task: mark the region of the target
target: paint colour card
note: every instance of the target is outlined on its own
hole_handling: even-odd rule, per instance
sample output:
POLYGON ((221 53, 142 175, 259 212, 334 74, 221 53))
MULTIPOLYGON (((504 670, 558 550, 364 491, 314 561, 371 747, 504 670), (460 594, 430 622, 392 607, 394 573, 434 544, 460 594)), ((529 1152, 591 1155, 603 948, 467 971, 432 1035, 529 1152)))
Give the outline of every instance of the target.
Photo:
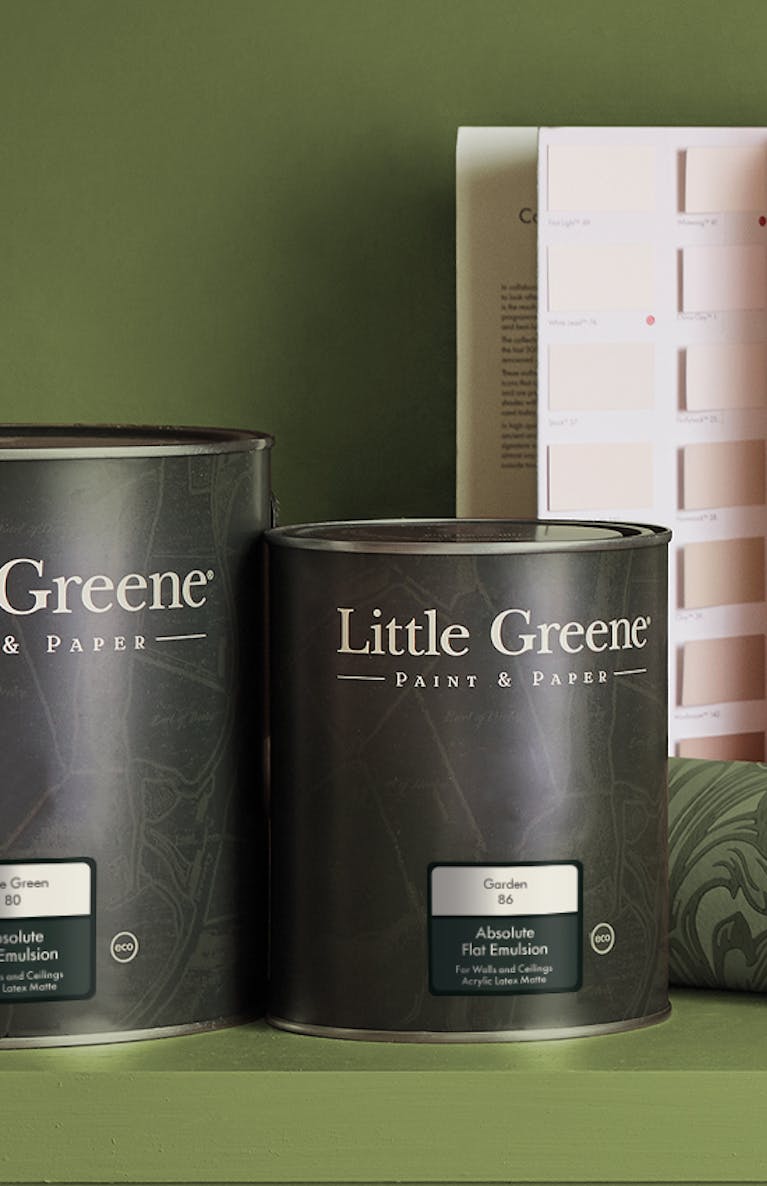
POLYGON ((688 510, 757 506, 765 504, 765 440, 746 440, 730 442, 707 442, 687 445, 684 449, 683 492, 683 509, 688 510))
POLYGON ((765 694, 765 635, 755 636, 696 640, 686 643, 683 650, 682 705, 686 707, 721 703, 764 700, 765 694))
POLYGON ((767 130, 756 128, 541 128, 538 161, 538 514, 577 518, 632 518, 670 526, 670 752, 703 746, 706 737, 721 738, 710 752, 745 759, 764 754, 767 708, 764 684, 764 637, 767 632, 767 580, 764 543, 767 532, 765 444, 767 437, 767 130))
POLYGON ((653 451, 650 443, 612 442, 606 444, 558 445, 549 448, 549 506, 552 511, 590 511, 609 505, 621 511, 640 509, 651 506, 653 501, 653 451))
POLYGON ((577 146, 562 144, 549 147, 548 190, 548 208, 553 211, 651 211, 656 205, 656 148, 652 145, 599 145, 577 146))
POLYGON ((548 249, 548 311, 553 312, 561 311, 578 312, 619 312, 647 310, 652 307, 654 299, 654 255, 652 247, 646 244, 587 245, 575 244, 557 244, 548 249))
POLYGON ((679 743, 676 751, 679 757, 725 761, 742 761, 763 762, 765 758, 765 734, 761 732, 706 736, 682 739, 679 743))
POLYGON ((767 253, 762 245, 709 244, 690 246, 683 249, 682 309, 685 313, 729 311, 762 310, 767 304, 767 253))
POLYGON ((767 205, 767 149, 764 142, 742 145, 699 145, 686 148, 685 193, 684 209, 691 213, 733 212, 748 211, 762 212, 767 205))
POLYGON ((715 341, 690 341, 685 350, 685 406, 688 411, 694 412, 742 408, 764 408, 767 404, 767 342, 715 341))
POLYGON ((549 348, 549 409, 556 411, 613 411, 651 408, 654 400, 655 384, 655 367, 654 348, 651 342, 607 343, 574 342, 552 344, 549 348))
POLYGON ((707 607, 765 602, 765 538, 759 537, 703 541, 686 544, 682 551, 683 574, 681 606, 689 610, 707 607))

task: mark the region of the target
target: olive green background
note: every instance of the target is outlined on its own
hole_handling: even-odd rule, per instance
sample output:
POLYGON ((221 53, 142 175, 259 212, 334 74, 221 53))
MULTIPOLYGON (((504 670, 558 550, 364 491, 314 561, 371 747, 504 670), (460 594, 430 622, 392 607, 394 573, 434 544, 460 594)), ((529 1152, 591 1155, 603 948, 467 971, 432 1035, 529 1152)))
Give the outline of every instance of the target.
POLYGON ((0 0, 0 417, 9 420, 192 422, 256 427, 276 432, 275 476, 284 522, 333 516, 452 514, 454 473, 454 145, 460 124, 762 124, 767 122, 766 5, 760 0, 372 0, 0 0))

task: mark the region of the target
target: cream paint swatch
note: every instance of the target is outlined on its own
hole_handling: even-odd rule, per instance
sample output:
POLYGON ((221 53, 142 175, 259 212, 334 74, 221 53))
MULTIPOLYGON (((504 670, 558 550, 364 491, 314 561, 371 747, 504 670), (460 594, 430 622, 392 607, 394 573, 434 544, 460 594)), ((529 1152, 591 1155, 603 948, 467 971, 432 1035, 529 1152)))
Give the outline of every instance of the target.
POLYGON ((685 376, 685 403, 687 410, 692 411, 763 407, 767 404, 767 343, 761 342, 750 343, 719 341, 689 343, 686 349, 685 376))
POLYGON ((650 343, 580 343, 552 344, 549 348, 549 406, 552 411, 573 410, 622 410, 647 409, 653 407, 655 370, 654 346, 650 343))
POLYGON ((688 543, 683 550, 683 586, 682 607, 687 609, 761 602, 765 600, 765 541, 763 537, 755 537, 688 543))
POLYGON ((686 151, 685 186, 685 211, 692 212, 756 211, 764 209, 767 204, 767 151, 764 144, 753 145, 707 146, 690 146, 686 151))
POLYGON ((767 303, 767 257, 764 247, 757 245, 710 244, 705 246, 687 246, 682 253, 682 308, 684 312, 738 311, 763 309, 767 303))
POLYGON ((765 758, 765 734, 754 732, 684 739, 679 742, 677 749, 679 757, 726 761, 743 761, 762 762, 765 758))
POLYGON ((558 244, 548 248, 548 307, 550 311, 581 311, 618 312, 651 309, 654 299, 654 253, 651 245, 606 245, 558 244))
POLYGON ((650 145, 635 146, 565 145, 550 145, 548 152, 548 209, 552 211, 652 211, 656 204, 656 149, 650 145))
POLYGON ((597 509, 608 507, 621 510, 651 507, 653 500, 653 448, 650 442, 622 443, 604 444, 571 444, 553 445, 549 447, 549 510, 562 511, 597 509))
POLYGON ((686 707, 708 704, 762 700, 765 696, 765 635, 687 641, 683 649, 682 705, 686 707))
POLYGON ((765 500, 765 446, 762 440, 691 444, 685 447, 683 453, 683 506, 685 510, 762 505, 765 500))

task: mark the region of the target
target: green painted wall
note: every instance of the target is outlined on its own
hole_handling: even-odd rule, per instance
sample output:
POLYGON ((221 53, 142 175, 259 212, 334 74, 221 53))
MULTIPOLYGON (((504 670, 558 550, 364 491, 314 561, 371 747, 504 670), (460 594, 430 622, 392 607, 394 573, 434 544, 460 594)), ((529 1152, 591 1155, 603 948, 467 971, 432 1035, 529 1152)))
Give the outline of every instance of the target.
POLYGON ((767 124, 766 4, 760 0, 352 0, 0 0, 0 417, 9 420, 192 422, 260 427, 276 432, 275 475, 284 519, 452 513, 454 414, 454 142, 458 124, 594 123, 767 124))

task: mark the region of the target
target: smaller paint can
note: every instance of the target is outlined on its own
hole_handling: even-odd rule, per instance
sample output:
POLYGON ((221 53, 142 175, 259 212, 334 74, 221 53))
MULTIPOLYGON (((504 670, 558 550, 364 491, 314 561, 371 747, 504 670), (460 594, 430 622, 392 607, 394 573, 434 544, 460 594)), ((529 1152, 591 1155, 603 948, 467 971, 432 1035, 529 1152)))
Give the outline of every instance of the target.
POLYGON ((667 756, 667 556, 670 533, 659 527, 616 523, 418 520, 329 523, 281 528, 267 533, 271 595, 272 892, 270 1022, 300 1033, 373 1040, 436 1041, 532 1040, 627 1030, 659 1021, 668 1014, 667 756))
POLYGON ((5 763, 0 788, 0 1048, 117 1041, 213 1028, 262 1014, 265 1002, 267 861, 264 767, 265 735, 265 581, 261 538, 271 519, 270 435, 216 428, 12 425, 0 428, 0 745, 5 763))

